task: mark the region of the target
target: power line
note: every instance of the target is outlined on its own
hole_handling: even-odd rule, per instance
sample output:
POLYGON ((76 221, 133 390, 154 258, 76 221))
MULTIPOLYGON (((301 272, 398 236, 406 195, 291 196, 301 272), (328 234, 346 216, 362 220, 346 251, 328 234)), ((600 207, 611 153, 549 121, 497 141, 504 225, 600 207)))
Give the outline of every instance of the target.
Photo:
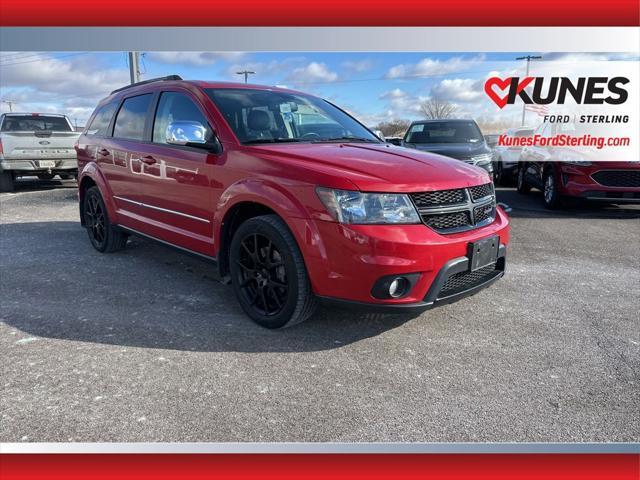
POLYGON ((20 62, 8 63, 0 64, 0 67, 4 67, 8 66, 25 64, 45 61, 47 60, 67 58, 70 57, 90 54, 94 52, 79 52, 81 53, 76 53, 58 56, 44 57, 39 58, 35 60, 24 61, 20 62))

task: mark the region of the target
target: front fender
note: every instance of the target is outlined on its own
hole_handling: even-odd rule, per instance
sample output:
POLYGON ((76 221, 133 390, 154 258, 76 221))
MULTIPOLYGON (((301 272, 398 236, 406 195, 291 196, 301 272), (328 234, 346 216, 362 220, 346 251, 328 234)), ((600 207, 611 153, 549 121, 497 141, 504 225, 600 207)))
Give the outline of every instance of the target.
MULTIPOLYGON (((215 244, 222 247, 222 239, 223 225, 230 211, 239 204, 245 202, 251 202, 263 205, 274 211, 287 225, 297 241, 308 269, 312 264, 316 264, 327 256, 326 250, 322 242, 319 231, 315 222, 310 216, 302 200, 305 196, 302 190, 314 187, 302 187, 290 186, 290 190, 272 181, 260 179, 246 179, 233 184, 224 191, 219 200, 214 213, 214 224, 215 244), (300 195, 296 195, 291 191, 301 188, 300 195)), ((310 192, 305 192, 307 196, 310 192)))

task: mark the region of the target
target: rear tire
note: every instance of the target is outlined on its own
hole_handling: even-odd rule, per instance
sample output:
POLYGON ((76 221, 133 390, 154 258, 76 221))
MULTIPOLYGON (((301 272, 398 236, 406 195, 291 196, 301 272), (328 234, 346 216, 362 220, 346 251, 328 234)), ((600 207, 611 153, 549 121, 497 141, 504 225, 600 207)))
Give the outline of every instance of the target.
POLYGON ((517 174, 517 183, 516 187, 519 194, 528 194, 531 190, 531 186, 527 184, 526 179, 526 164, 519 164, 517 174))
POLYGON ((88 189, 84 196, 83 205, 83 218, 91 243, 95 249, 102 253, 110 253, 115 252, 124 248, 129 236, 118 230, 116 226, 111 223, 108 217, 108 213, 98 187, 95 186, 88 189))
POLYGON ((4 171, 0 173, 0 192, 12 192, 14 189, 14 180, 13 175, 11 171, 4 171))
POLYGON ((43 173, 39 174, 37 174, 37 177, 41 180, 46 180, 44 181, 52 180, 55 176, 55 174, 43 173))
POLYGON ((241 224, 233 236, 230 247, 230 270, 234 292, 242 308, 249 317, 261 326, 272 329, 287 327, 304 321, 312 315, 316 307, 316 300, 311 288, 303 258, 294 237, 282 219, 275 215, 267 215, 252 218, 241 224))

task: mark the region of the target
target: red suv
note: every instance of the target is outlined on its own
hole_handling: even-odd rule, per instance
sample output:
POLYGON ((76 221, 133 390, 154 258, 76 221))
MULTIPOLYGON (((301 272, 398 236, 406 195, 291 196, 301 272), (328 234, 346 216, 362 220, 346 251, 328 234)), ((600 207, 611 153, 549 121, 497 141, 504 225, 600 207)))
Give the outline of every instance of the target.
POLYGON ((124 248, 129 234, 142 235, 216 261, 221 278, 231 284, 244 311, 259 324, 273 329, 308 319, 319 300, 393 311, 419 311, 475 293, 503 276, 509 235, 508 218, 496 204, 492 181, 484 170, 448 158, 385 144, 347 113, 325 100, 286 89, 226 83, 187 81, 171 76, 135 84, 115 91, 99 103, 78 143, 80 217, 96 250, 109 253, 124 248))

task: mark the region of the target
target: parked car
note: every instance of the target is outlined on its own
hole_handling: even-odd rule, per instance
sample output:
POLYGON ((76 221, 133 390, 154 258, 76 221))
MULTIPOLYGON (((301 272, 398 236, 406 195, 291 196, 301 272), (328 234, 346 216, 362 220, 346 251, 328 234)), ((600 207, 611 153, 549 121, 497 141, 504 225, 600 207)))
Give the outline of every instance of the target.
POLYGON ((77 166, 76 153, 73 146, 81 133, 75 131, 69 119, 65 115, 30 113, 5 113, 0 116, 0 191, 12 191, 14 187, 14 178, 24 176, 36 176, 40 179, 47 180, 53 179, 57 175, 64 179, 71 178, 77 175, 77 166))
MULTIPOLYGON (((560 207, 567 198, 620 204, 629 203, 640 203, 640 161, 620 162, 596 160, 602 155, 599 151, 584 149, 578 150, 567 147, 547 147, 534 146, 523 148, 518 166, 517 191, 526 195, 533 187, 543 191, 543 204, 550 209, 560 207)), ((580 134, 580 130, 586 126, 544 123, 537 128, 535 134, 549 137, 555 135, 561 129, 575 128, 573 134, 580 134)))
POLYGON ((92 245, 100 252, 113 252, 124 248, 129 234, 139 234, 215 261, 222 281, 230 282, 242 308, 256 323, 273 329, 308 319, 318 301, 396 312, 423 310, 479 292, 503 275, 509 234, 508 219, 496 203, 490 176, 482 170, 443 157, 390 145, 382 142, 354 118, 325 100, 291 90, 242 84, 185 81, 173 76, 120 88, 99 103, 78 143, 80 214, 92 245), (305 122, 299 123, 298 112, 306 112, 305 122))
MULTIPOLYGON (((505 146, 497 145, 493 148, 494 162, 494 183, 497 185, 512 185, 511 181, 515 180, 516 174, 518 167, 518 163, 522 149, 520 146, 505 146)), ((505 134, 509 137, 529 137, 533 135, 534 129, 529 127, 516 128, 508 129, 505 134)))
POLYGON ((492 153, 475 121, 458 119, 445 119, 441 120, 425 120, 413 122, 408 129, 402 142, 403 146, 446 156, 460 160, 472 165, 482 168, 491 174, 493 173, 492 158, 492 153))

